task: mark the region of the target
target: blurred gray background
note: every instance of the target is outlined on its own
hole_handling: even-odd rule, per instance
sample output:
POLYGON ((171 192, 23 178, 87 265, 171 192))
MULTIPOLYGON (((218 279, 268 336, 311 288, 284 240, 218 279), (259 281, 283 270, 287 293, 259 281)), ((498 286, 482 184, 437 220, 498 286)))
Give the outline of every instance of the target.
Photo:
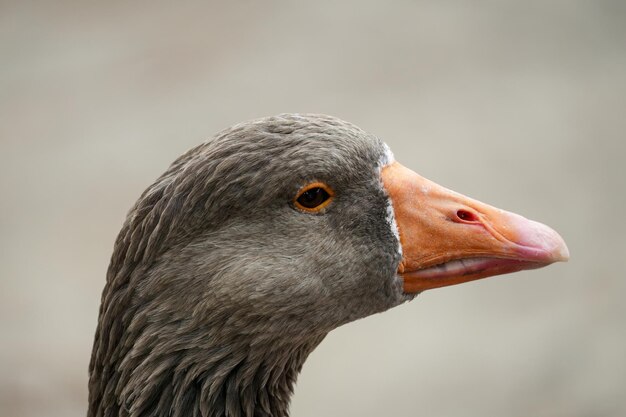
POLYGON ((285 2, 248 0, 224 2, 0 2, 0 415, 4 417, 85 415, 87 370, 105 272, 115 236, 135 199, 179 154, 235 122, 282 112, 318 112, 340 116, 385 139, 401 162, 438 183, 494 205, 549 224, 563 235, 573 255, 569 264, 427 292, 413 302, 333 331, 311 356, 300 377, 292 405, 292 416, 567 417, 626 416, 626 273, 626 219, 626 1, 388 1, 285 2))

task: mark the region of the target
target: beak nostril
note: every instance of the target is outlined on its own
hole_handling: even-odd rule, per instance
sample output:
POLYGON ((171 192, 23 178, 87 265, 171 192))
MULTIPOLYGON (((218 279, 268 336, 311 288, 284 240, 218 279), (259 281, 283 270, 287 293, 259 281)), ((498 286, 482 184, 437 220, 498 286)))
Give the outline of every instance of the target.
POLYGON ((474 222, 478 221, 478 220, 477 216, 473 213, 469 211, 461 209, 459 210, 458 210, 456 214, 458 219, 465 222, 474 222))

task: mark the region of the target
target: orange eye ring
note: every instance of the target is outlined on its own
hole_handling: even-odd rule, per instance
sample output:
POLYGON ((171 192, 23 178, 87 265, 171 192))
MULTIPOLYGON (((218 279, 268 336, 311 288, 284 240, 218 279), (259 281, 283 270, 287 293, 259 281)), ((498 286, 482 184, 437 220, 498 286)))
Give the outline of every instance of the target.
POLYGON ((335 194, 332 188, 326 184, 321 182, 313 182, 301 188, 296 195, 293 201, 294 206, 300 210, 309 213, 317 213, 330 204, 335 194))

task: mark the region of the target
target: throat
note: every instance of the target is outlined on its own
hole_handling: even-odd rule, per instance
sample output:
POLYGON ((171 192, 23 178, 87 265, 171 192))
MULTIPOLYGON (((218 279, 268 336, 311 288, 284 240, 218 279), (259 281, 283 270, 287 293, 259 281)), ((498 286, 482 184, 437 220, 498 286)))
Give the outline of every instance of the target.
MULTIPOLYGON (((114 377, 117 381, 117 387, 125 387, 115 394, 115 398, 106 399, 106 392, 98 410, 90 410, 89 416, 104 416, 239 417, 288 417, 289 405, 297 377, 308 355, 324 339, 323 335, 300 344, 287 346, 252 346, 248 344, 229 343, 227 348, 192 349, 172 353, 168 355, 147 355, 122 362, 125 369, 114 377)), ((109 387, 106 391, 113 393, 109 387)))

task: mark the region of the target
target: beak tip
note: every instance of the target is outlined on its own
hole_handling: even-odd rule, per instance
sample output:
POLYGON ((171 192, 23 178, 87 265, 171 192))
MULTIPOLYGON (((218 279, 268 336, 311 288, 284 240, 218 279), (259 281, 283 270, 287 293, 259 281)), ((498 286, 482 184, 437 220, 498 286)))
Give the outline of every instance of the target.
POLYGON ((570 253, 568 248, 566 244, 562 238, 560 243, 561 243, 555 252, 557 256, 555 257, 557 262, 566 262, 568 261, 570 257, 570 253))
POLYGON ((570 253, 567 245, 564 240, 557 232, 550 228, 546 226, 544 226, 547 230, 548 237, 545 242, 547 247, 552 247, 548 251, 553 262, 567 262, 570 257, 570 253))
POLYGON ((540 255, 547 263, 562 262, 567 262, 570 257, 569 250, 563 238, 553 229, 541 223, 527 219, 518 215, 512 214, 510 218, 511 222, 516 225, 516 235, 513 241, 526 249, 531 248, 531 252, 538 249, 542 255, 540 255))

